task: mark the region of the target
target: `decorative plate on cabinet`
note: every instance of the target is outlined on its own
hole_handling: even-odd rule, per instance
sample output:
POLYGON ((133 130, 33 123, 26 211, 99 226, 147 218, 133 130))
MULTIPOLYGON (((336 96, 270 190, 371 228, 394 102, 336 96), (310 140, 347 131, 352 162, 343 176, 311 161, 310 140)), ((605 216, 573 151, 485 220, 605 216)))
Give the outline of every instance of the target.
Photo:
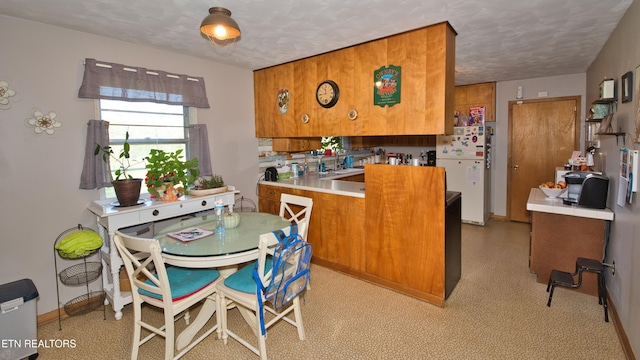
POLYGON ((290 99, 289 89, 283 88, 279 90, 278 89, 278 94, 277 98, 279 113, 284 114, 288 111, 290 99))

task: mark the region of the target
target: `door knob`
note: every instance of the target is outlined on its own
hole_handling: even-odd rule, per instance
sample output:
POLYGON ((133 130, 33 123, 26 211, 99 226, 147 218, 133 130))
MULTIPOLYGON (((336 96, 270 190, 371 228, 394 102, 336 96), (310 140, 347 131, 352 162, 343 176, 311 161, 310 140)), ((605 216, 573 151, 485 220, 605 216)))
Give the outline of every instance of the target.
POLYGON ((517 171, 519 167, 518 165, 514 165, 513 168, 513 169, 517 171))

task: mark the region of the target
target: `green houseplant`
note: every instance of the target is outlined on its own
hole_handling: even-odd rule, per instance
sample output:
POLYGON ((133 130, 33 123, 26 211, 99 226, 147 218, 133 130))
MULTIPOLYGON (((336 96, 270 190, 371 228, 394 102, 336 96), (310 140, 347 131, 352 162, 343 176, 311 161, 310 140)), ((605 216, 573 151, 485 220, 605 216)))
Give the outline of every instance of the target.
POLYGON ((342 151, 343 147, 342 141, 342 137, 338 136, 332 136, 328 137, 322 137, 321 140, 321 150, 324 151, 328 149, 330 149, 334 152, 338 152, 342 151))
POLYGON ((196 181, 195 180, 195 185, 194 189, 198 189, 200 190, 220 188, 224 186, 224 179, 219 175, 215 174, 207 177, 198 177, 196 181))
POLYGON ((131 167, 130 154, 129 133, 126 131, 125 141, 119 154, 116 156, 111 145, 103 145, 97 144, 94 151, 94 155, 102 154, 102 160, 106 163, 113 159, 118 163, 119 167, 115 172, 116 178, 112 183, 120 206, 131 206, 137 204, 140 196, 140 191, 142 179, 138 178, 134 178, 126 171, 131 167))
POLYGON ((162 196, 161 189, 169 189, 176 187, 179 194, 188 194, 188 189, 195 181, 199 174, 198 159, 183 160, 182 149, 177 150, 173 152, 167 152, 163 150, 155 149, 151 149, 149 157, 145 157, 147 173, 145 181, 150 193, 156 197, 166 200, 173 200, 162 196))
POLYGON ((189 194, 193 196, 204 196, 227 191, 227 186, 225 186, 224 179, 219 175, 215 174, 211 176, 203 176, 196 179, 193 189, 190 190, 189 194))

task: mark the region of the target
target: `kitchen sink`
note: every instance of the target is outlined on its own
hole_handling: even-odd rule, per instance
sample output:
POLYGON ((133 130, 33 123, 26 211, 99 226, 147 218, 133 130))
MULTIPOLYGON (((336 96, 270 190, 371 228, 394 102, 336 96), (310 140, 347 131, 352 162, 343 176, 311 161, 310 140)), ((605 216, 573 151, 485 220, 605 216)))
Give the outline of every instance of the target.
POLYGON ((356 172, 361 172, 365 170, 361 168, 346 168, 348 169, 344 169, 336 171, 335 172, 336 175, 342 175, 351 173, 356 172))

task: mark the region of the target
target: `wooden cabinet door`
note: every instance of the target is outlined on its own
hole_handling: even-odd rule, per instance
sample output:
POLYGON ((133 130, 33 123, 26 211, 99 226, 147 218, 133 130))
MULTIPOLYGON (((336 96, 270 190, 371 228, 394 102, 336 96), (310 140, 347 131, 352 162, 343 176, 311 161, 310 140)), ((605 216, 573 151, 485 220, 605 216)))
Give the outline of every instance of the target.
POLYGON ((295 131, 293 133, 297 136, 305 137, 312 136, 322 136, 320 127, 320 123, 317 114, 317 104, 315 98, 315 92, 318 84, 316 79, 317 65, 316 57, 311 57, 293 62, 294 70, 294 89, 293 96, 295 99, 296 106, 294 110, 295 131), (303 117, 309 118, 307 122, 303 122, 303 117))
POLYGON ((427 50, 426 45, 427 29, 419 29, 387 38, 387 65, 401 66, 400 103, 386 108, 387 114, 387 120, 384 126, 384 134, 393 135, 415 134, 415 131, 422 131, 425 121, 427 92, 431 90, 426 82, 427 61, 427 50))
POLYGON ((468 116, 470 107, 481 106, 485 107, 485 122, 491 122, 495 121, 495 82, 490 82, 488 83, 474 84, 455 87, 455 109, 468 116))
POLYGON ((469 107, 480 106, 485 106, 485 122, 491 122, 495 121, 495 82, 491 82, 477 85, 469 87, 467 93, 467 100, 469 107))
POLYGON ((269 96, 273 80, 270 78, 273 76, 274 72, 267 69, 254 71, 254 100, 255 122, 255 129, 256 137, 271 137, 273 134, 273 124, 275 120, 271 117, 275 114, 268 114, 268 107, 271 106, 269 96))
MULTIPOLYGON (((319 123, 319 127, 320 133, 313 134, 319 136, 339 136, 343 135, 342 125, 347 126, 348 119, 347 116, 353 96, 353 79, 352 74, 353 52, 354 48, 348 48, 317 56, 317 66, 316 81, 318 85, 325 80, 332 80, 338 85, 339 91, 339 98, 336 104, 330 108, 325 108, 316 103, 316 110, 319 123)), ((315 88, 313 93, 315 99, 315 88)))
POLYGON ((427 28, 427 37, 426 82, 428 89, 426 103, 425 123, 423 128, 417 129, 412 134, 449 134, 453 133, 455 63, 455 38, 456 34, 449 24, 445 22, 427 28))
POLYGON ((274 112, 274 137, 287 137, 296 126, 294 113, 295 111, 295 99, 292 95, 294 83, 293 63, 287 63, 276 67, 275 68, 275 78, 274 87, 270 96, 273 100, 275 110, 274 112), (281 112, 278 106, 278 93, 281 91, 287 91, 289 94, 289 105, 285 114, 281 112))
POLYGON ((286 137, 294 127, 294 100, 292 96, 293 82, 293 63, 289 63, 260 70, 254 71, 254 92, 256 137, 286 137), (289 91, 289 103, 287 111, 283 114, 278 107, 278 95, 280 91, 289 91))
POLYGON ((321 138, 272 138, 272 151, 293 152, 298 152, 310 150, 316 150, 321 148, 321 138))
POLYGON ((272 213, 270 214, 278 215, 280 206, 280 197, 282 192, 282 188, 274 186, 260 184, 258 187, 259 204, 258 205, 260 212, 272 213))
POLYGON ((386 109, 378 106, 374 106, 374 72, 382 66, 387 65, 386 54, 387 39, 381 39, 355 46, 354 50, 353 73, 353 108, 357 111, 358 115, 356 119, 351 122, 351 135, 383 135, 386 127, 386 109))

